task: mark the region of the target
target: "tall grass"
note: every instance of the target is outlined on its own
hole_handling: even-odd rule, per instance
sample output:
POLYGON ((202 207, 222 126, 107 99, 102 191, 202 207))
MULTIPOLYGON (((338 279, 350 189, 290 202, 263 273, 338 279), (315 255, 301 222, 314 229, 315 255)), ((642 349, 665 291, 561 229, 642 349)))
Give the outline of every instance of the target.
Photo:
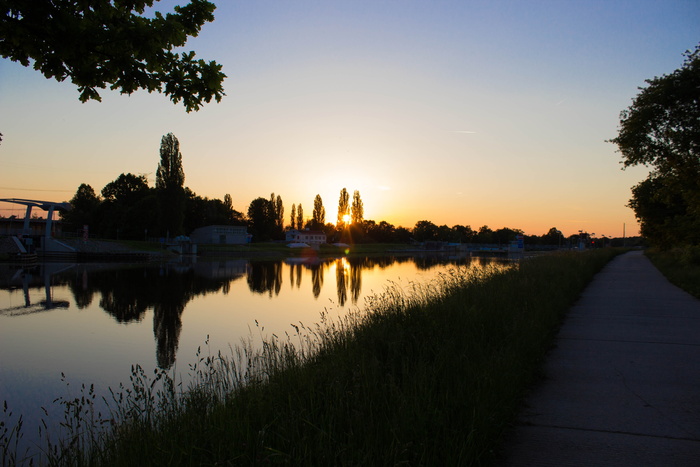
POLYGON ((672 249, 663 250, 655 248, 646 250, 645 254, 650 258, 653 263, 663 274, 669 281, 696 297, 700 298, 700 246, 685 246, 672 249))
MULTIPOLYGON (((258 353, 249 346, 239 347, 226 356, 220 354, 203 356, 192 370, 198 379, 184 392, 165 378, 157 397, 139 396, 149 407, 132 403, 135 392, 118 401, 117 422, 109 434, 95 436, 91 448, 74 453, 71 462, 76 465, 254 465, 263 464, 330 465, 488 465, 498 451, 501 435, 515 417, 527 387, 531 384, 563 316, 592 277, 616 252, 611 250, 552 255, 525 261, 506 269, 456 269, 429 284, 393 285, 367 302, 367 308, 334 322, 324 321, 313 327, 298 326, 293 334, 267 341, 258 353)), ((141 387, 154 388, 154 382, 140 381, 141 387)))

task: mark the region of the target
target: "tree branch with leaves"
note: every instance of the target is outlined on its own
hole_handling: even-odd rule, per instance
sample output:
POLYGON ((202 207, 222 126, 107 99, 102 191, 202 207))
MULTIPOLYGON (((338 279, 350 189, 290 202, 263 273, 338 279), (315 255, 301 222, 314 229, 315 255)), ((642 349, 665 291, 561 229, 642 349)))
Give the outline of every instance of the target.
POLYGON ((202 0, 194 0, 183 6, 175 6, 173 13, 154 12, 153 17, 145 17, 146 10, 159 0, 96 0, 92 1, 78 0, 3 0, 0 4, 0 56, 33 68, 45 76, 61 82, 69 78, 78 88, 80 101, 101 100, 99 89, 109 88, 129 95, 139 89, 164 93, 175 103, 182 101, 187 111, 196 110, 213 99, 219 102, 225 94, 222 85, 225 75, 220 64, 195 58, 195 51, 178 53, 173 50, 184 45, 189 37, 196 37, 205 23, 214 21, 215 4, 202 0))

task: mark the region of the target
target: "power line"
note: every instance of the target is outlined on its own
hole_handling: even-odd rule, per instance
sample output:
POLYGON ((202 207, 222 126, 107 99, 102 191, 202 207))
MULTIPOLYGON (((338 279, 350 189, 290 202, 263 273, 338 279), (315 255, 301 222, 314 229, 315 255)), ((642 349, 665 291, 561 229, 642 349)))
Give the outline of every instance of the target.
POLYGON ((73 190, 60 190, 40 189, 24 188, 10 187, 6 187, 0 186, 0 189, 8 190, 21 191, 26 191, 47 192, 68 192, 72 194, 73 190))

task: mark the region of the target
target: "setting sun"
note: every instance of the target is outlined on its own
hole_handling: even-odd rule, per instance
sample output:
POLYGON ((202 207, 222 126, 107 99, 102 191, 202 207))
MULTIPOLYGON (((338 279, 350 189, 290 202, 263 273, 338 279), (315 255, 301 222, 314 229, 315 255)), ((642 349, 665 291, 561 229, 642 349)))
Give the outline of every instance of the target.
POLYGON ((351 222, 351 216, 349 214, 345 214, 343 217, 343 222, 346 224, 350 224, 351 222))

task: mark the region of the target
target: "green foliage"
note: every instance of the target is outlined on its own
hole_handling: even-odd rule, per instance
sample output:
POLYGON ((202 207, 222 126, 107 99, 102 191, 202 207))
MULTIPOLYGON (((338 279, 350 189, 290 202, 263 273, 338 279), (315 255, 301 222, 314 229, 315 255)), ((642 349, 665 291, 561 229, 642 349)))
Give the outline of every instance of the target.
POLYGON ((610 141, 618 145, 624 167, 643 165, 651 167, 652 171, 648 178, 633 188, 630 204, 641 224, 643 235, 652 243, 668 247, 674 244, 700 244, 700 156, 700 55, 700 44, 693 52, 688 51, 683 65, 672 73, 646 81, 648 86, 642 89, 629 108, 621 113, 619 135, 610 141))
POLYGON ((175 6, 174 13, 163 14, 155 12, 152 18, 144 17, 145 10, 154 4, 155 0, 127 1, 122 0, 104 1, 66 0, 59 2, 40 0, 5 0, 0 6, 0 55, 41 72, 46 77, 62 81, 68 78, 78 87, 81 101, 101 100, 98 90, 107 87, 128 94, 140 89, 165 93, 175 103, 182 101, 188 111, 196 110, 213 99, 219 102, 224 95, 222 84, 225 77, 219 64, 213 61, 195 60, 195 52, 174 53, 173 49, 184 45, 189 37, 196 37, 205 23, 214 20, 215 4, 202 0, 194 0, 183 6, 175 6))

